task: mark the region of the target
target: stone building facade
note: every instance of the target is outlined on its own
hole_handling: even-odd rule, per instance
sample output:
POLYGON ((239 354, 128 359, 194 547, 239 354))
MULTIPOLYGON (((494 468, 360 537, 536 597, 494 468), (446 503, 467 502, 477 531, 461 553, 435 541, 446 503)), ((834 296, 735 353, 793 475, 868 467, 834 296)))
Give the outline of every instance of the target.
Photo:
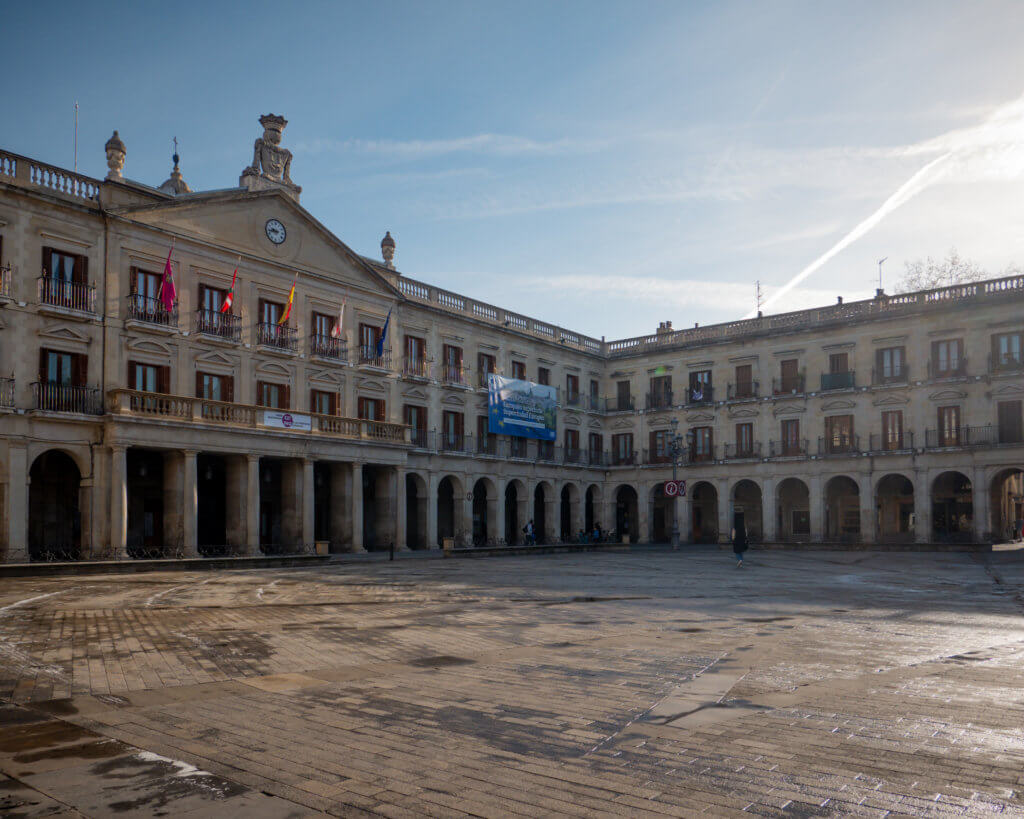
POLYGON ((756 542, 793 540, 874 542, 1002 539, 1022 515, 1024 279, 999 279, 685 330, 663 323, 652 336, 606 342, 412 279, 396 270, 391 233, 382 241, 380 262, 355 253, 300 205, 301 188, 290 179, 291 154, 281 146, 284 118, 268 115, 237 188, 192 192, 176 157, 169 180, 155 188, 124 177, 127 148, 116 132, 106 146, 109 174, 101 181, 0 150, 0 476, 0 551, 5 561, 272 553, 327 543, 332 551, 517 542, 531 518, 542 541, 568 540, 598 524, 634 541, 667 541, 675 519, 684 542, 722 542, 739 514, 756 542), (559 389, 558 438, 554 445, 488 434, 486 376, 491 372, 548 384, 559 389), (683 442, 679 468, 688 490, 679 500, 665 497, 662 484, 672 473, 673 419, 683 442), (159 293, 168 254, 177 294, 167 310, 159 293), (343 331, 333 335, 344 303, 343 331), (293 308, 281 323, 293 287, 293 308))

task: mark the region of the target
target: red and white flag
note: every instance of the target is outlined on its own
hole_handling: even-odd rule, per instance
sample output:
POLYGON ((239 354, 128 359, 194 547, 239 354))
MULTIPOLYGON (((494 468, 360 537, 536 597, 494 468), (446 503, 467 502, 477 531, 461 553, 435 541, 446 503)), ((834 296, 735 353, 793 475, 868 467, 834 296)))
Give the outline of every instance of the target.
POLYGON ((173 251, 173 239, 172 244, 169 250, 161 282, 159 293, 159 297, 165 310, 169 312, 173 310, 176 297, 176 290, 173 278, 173 272, 171 264, 171 255, 173 251))
POLYGON ((233 273, 232 282, 229 291, 224 300, 219 310, 220 313, 226 313, 230 311, 232 305, 235 285, 237 279, 238 265, 240 262, 240 255, 233 273))
POLYGON ((332 327, 330 333, 332 338, 341 338, 343 334, 344 311, 347 300, 347 298, 343 300, 340 308, 337 321, 332 327))

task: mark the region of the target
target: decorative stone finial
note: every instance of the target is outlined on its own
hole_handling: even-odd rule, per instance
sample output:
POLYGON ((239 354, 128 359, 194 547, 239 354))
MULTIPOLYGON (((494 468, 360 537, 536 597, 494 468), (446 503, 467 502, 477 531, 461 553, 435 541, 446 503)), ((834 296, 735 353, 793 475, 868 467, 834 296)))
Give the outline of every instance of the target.
POLYGON ((159 187, 160 190, 173 195, 177 195, 191 192, 190 188, 184 180, 179 169, 180 156, 177 152, 177 141, 175 136, 174 141, 175 151, 172 157, 173 162, 173 166, 170 177, 159 187))
POLYGON ((126 148, 123 142, 119 137, 117 130, 114 130, 111 138, 106 142, 105 147, 106 157, 109 170, 106 179, 109 180, 117 180, 123 178, 122 173, 125 161, 126 153, 126 148))
POLYGON ((288 122, 283 116, 271 114, 260 116, 259 122, 264 129, 263 136, 255 141, 253 163, 242 171, 239 184, 250 190, 261 190, 273 187, 283 188, 297 200, 302 188, 294 184, 290 178, 290 165, 292 158, 292 153, 286 149, 279 147, 283 130, 288 122))
POLYGON ((390 269, 394 269, 393 261, 396 245, 395 241, 391 236, 390 231, 386 231, 386 234, 381 243, 382 256, 386 266, 390 269))

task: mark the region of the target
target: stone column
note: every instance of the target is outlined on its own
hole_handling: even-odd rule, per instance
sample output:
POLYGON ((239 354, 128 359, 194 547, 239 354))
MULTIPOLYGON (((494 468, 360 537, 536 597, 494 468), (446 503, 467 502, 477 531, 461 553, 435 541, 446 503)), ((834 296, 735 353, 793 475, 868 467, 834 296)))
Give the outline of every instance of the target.
POLYGON ((363 541, 363 464, 355 461, 352 465, 351 474, 352 478, 351 491, 351 519, 352 523, 351 542, 351 552, 365 552, 363 541))
POLYGON ((426 534, 426 548, 431 549, 436 549, 439 547, 438 540, 438 528, 437 501, 439 478, 436 473, 432 471, 428 476, 428 486, 426 502, 427 531, 426 534))
POLYGON ((462 498, 455 498, 455 507, 457 514, 461 504, 462 516, 461 525, 456 521, 456 538, 461 530, 463 534, 463 542, 456 541, 456 546, 473 546, 473 529, 474 525, 473 514, 473 487, 467 477, 464 487, 462 498))
POLYGON ((395 549, 400 550, 408 550, 407 535, 407 510, 406 475, 405 468, 397 465, 393 470, 393 488, 392 495, 394 499, 395 509, 394 519, 395 523, 395 549))
POLYGON ((653 513, 653 502, 649 488, 645 484, 641 483, 637 493, 637 542, 644 543, 649 543, 651 540, 651 524, 653 513))
POLYGON ((260 457, 250 453, 246 457, 246 468, 247 474, 245 491, 246 495, 245 526, 245 553, 252 555, 260 555, 260 468, 260 457))
POLYGON ((315 507, 314 460, 307 458, 302 460, 302 488, 301 507, 302 511, 301 528, 301 542, 304 547, 312 548, 315 540, 315 528, 314 521, 315 507))
POLYGON ((95 484, 92 476, 81 479, 79 490, 79 504, 81 551, 81 559, 87 559, 93 555, 94 551, 93 522, 94 518, 93 501, 93 491, 95 484))
POLYGON ((245 458, 229 455, 225 459, 226 464, 225 511, 225 527, 226 543, 235 555, 244 553, 247 541, 245 527, 247 508, 247 494, 246 487, 247 475, 245 458))
POLYGON ((293 547, 302 543, 303 533, 303 495, 303 467, 304 459, 287 459, 282 462, 281 477, 281 535, 282 545, 293 547))
POLYGON ((618 522, 616 513, 617 507, 614 487, 606 484, 602 492, 603 501, 602 505, 603 509, 600 518, 602 529, 607 532, 617 531, 618 522))
POLYGON ((576 486, 576 499, 570 501, 570 527, 572 540, 575 541, 579 531, 584 528, 585 520, 585 496, 586 490, 585 486, 576 486))
POLYGON ((127 473, 126 450, 124 446, 117 445, 110 448, 111 465, 110 472, 110 535, 111 559, 128 558, 127 549, 127 473))
POLYGON ((675 512, 677 515, 680 543, 683 544, 691 543, 693 538, 692 527, 692 504, 688 494, 684 497, 677 497, 675 500, 675 512))
POLYGON ((549 543, 556 539, 560 538, 560 498, 552 497, 555 495, 553 486, 550 495, 545 494, 544 499, 545 531, 546 539, 549 543))
POLYGON ((715 481, 718 498, 718 536, 719 543, 731 543, 731 533, 733 525, 733 503, 730 495, 728 479, 724 478, 715 481))
POLYGON ((925 470, 915 472, 914 482, 915 543, 928 543, 932 541, 932 499, 930 489, 931 484, 930 477, 925 470))
POLYGON ((861 536, 861 542, 865 544, 874 544, 877 539, 877 516, 872 489, 872 477, 869 473, 857 476, 857 481, 859 492, 861 536))
POLYGON ((985 478, 985 468, 978 466, 971 475, 972 491, 974 540, 979 541, 985 540, 992 531, 990 505, 990 496, 985 478))
POLYGON ((183 556, 187 558, 198 557, 197 538, 198 501, 197 494, 197 450, 183 450, 183 459, 182 503, 181 508, 184 541, 183 546, 183 556))
POLYGON ((496 542, 505 539, 506 533, 506 506, 505 502, 506 480, 496 478, 495 481, 497 497, 495 504, 494 527, 494 538, 496 542))
POLYGON ((824 511, 823 480, 821 476, 815 475, 810 478, 809 485, 809 503, 810 537, 811 543, 820 543, 823 539, 823 521, 824 511))
POLYGON ((776 483, 774 479, 768 478, 762 482, 762 514, 763 542, 772 543, 777 540, 777 503, 775 491, 776 483))
POLYGON ((331 551, 343 551, 347 548, 351 541, 352 524, 351 519, 351 506, 348 500, 350 494, 351 470, 348 464, 332 463, 330 467, 330 531, 331 551))
POLYGON ((27 449, 23 444, 11 442, 8 452, 9 461, 8 466, 9 480, 6 493, 7 511, 5 517, 7 525, 6 539, 7 549, 5 558, 6 562, 17 563, 29 561, 28 544, 29 474, 29 465, 27 461, 27 449))

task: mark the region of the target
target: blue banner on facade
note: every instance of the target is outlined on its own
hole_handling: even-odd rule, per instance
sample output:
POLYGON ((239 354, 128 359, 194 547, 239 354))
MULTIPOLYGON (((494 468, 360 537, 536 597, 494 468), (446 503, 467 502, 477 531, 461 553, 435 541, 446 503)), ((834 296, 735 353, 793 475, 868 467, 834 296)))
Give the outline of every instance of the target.
POLYGON ((494 374, 489 374, 489 433, 500 434, 550 441, 556 441, 557 393, 555 388, 523 380, 512 379, 494 374))

